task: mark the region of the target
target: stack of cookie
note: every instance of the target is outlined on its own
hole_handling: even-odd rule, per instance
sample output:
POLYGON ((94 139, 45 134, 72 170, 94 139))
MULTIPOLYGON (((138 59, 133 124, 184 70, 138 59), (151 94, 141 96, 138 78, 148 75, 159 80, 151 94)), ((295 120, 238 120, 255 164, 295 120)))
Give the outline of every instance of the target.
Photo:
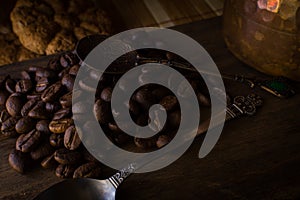
POLYGON ((49 55, 68 50, 72 50, 78 40, 88 35, 95 34, 104 34, 109 35, 112 31, 112 24, 107 15, 102 9, 96 7, 92 0, 74 0, 70 1, 64 0, 18 0, 15 5, 10 15, 12 26, 12 31, 7 30, 5 34, 0 32, 0 45, 2 46, 0 50, 0 65, 33 58, 42 55, 49 55))

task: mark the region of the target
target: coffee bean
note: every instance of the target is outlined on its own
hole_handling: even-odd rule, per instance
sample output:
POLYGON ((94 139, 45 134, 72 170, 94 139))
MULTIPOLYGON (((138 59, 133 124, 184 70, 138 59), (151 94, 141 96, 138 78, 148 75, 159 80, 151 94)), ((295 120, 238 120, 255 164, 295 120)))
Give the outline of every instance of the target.
POLYGON ((54 115, 52 119, 53 120, 58 120, 64 118, 70 117, 71 113, 71 108, 63 108, 54 113, 54 115))
POLYGON ((25 172, 29 169, 31 161, 31 160, 29 155, 17 150, 13 149, 9 155, 9 156, 8 160, 11 167, 15 170, 20 173, 24 173, 25 172))
POLYGON ((15 91, 19 93, 23 93, 24 94, 28 92, 32 89, 33 86, 31 80, 29 80, 23 79, 25 80, 21 80, 16 83, 15 87, 15 91))
POLYGON ((171 140, 171 139, 169 136, 165 135, 160 135, 157 140, 156 142, 156 146, 159 148, 163 147, 164 146, 170 142, 171 140))
POLYGON ((34 150, 40 143, 42 139, 42 135, 41 132, 34 130, 32 130, 32 131, 26 134, 24 134, 20 135, 16 142, 16 149, 21 151, 25 153, 34 150))
POLYGON ((2 123, 1 127, 1 131, 4 136, 9 137, 16 137, 18 135, 15 129, 15 126, 18 121, 20 117, 10 117, 2 123))
POLYGON ((42 92, 48 87, 50 83, 49 84, 49 79, 47 77, 43 77, 41 78, 37 81, 36 88, 35 87, 36 92, 42 92))
POLYGON ((72 177, 74 172, 76 168, 75 166, 70 165, 66 165, 60 164, 56 169, 55 173, 57 177, 62 178, 70 178, 72 177))
POLYGON ((109 123, 108 124, 108 128, 113 132, 116 134, 122 133, 122 131, 117 125, 115 122, 111 122, 109 123))
POLYGON ((59 103, 57 102, 47 102, 45 106, 46 110, 50 113, 54 113, 61 109, 61 107, 59 103))
POLYGON ((120 145, 125 144, 129 141, 132 137, 128 135, 127 134, 122 132, 123 133, 115 134, 112 136, 114 141, 115 141, 115 143, 120 145))
POLYGON ((176 106, 178 106, 178 102, 176 97, 175 96, 167 95, 169 96, 165 96, 160 102, 160 105, 162 105, 166 111, 170 111, 174 109, 175 109, 176 106))
POLYGON ((35 74, 36 76, 36 81, 37 81, 41 78, 45 78, 54 79, 56 76, 55 72, 51 70, 43 68, 41 68, 37 70, 35 74))
POLYGON ((50 134, 49 125, 50 121, 48 120, 41 120, 37 122, 35 128, 36 126, 36 130, 41 132, 45 134, 50 134))
POLYGON ((1 124, 9 118, 10 116, 6 109, 5 109, 1 111, 0 116, 0 122, 1 124))
POLYGON ((65 75, 64 75, 61 81, 62 85, 66 87, 68 91, 72 91, 73 89, 74 84, 75 80, 75 79, 72 75, 68 74, 67 74, 65 75))
POLYGON ((127 105, 128 110, 129 108, 130 113, 134 115, 135 116, 137 116, 141 113, 142 109, 140 105, 136 101, 132 100, 130 100, 129 103, 129 105, 127 105))
POLYGON ((145 110, 148 110, 156 101, 155 97, 152 94, 151 90, 147 88, 143 88, 139 90, 138 90, 135 95, 134 98, 145 110))
POLYGON ((93 82, 95 81, 90 79, 90 78, 86 78, 82 80, 79 80, 78 84, 81 89, 85 91, 94 93, 96 92, 96 88, 92 86, 92 82, 93 82))
POLYGON ((69 73, 70 67, 68 67, 60 71, 60 74, 59 72, 58 76, 60 79, 64 76, 69 73))
POLYGON ((80 138, 74 125, 70 126, 65 132, 64 139, 64 145, 67 149, 71 150, 75 150, 76 149, 80 146, 81 142, 80 138))
POLYGON ((63 148, 55 151, 54 156, 55 159, 58 163, 66 165, 73 164, 79 164, 81 162, 82 158, 82 154, 76 151, 71 151, 67 149, 63 148))
POLYGON ((69 73, 71 75, 76 76, 79 70, 80 66, 81 65, 76 64, 74 65, 70 68, 69 73))
POLYGON ((49 141, 52 146, 56 148, 60 148, 63 147, 64 143, 64 134, 58 134, 54 133, 50 135, 49 141))
POLYGON ((54 133, 64 133, 69 126, 73 123, 73 120, 71 119, 61 119, 59 120, 54 120, 50 122, 49 126, 49 130, 54 133))
POLYGON ((74 103, 72 107, 72 113, 75 114, 86 114, 88 111, 88 107, 87 107, 89 103, 87 102, 80 101, 75 103, 74 103))
POLYGON ((29 111, 28 116, 35 119, 47 119, 49 118, 49 114, 46 109, 45 107, 45 103, 42 101, 38 101, 40 102, 37 102, 35 106, 29 111))
POLYGON ((59 82, 57 82, 55 83, 46 89, 41 96, 42 101, 47 102, 49 102, 57 100, 59 96, 60 96, 63 91, 63 88, 61 83, 59 82))
POLYGON ((101 174, 101 170, 100 165, 94 162, 90 162, 85 164, 84 164, 77 168, 74 172, 73 178, 99 178, 99 177, 101 174))
POLYGON ((79 63, 79 59, 78 58, 75 54, 71 53, 67 53, 65 54, 60 57, 60 63, 63 67, 67 67, 72 66, 79 63))
POLYGON ((84 148, 82 151, 83 157, 84 160, 88 162, 98 162, 98 161, 94 156, 89 153, 89 151, 84 148))
POLYGON ((72 91, 62 96, 59 100, 60 103, 63 108, 66 108, 71 107, 72 103, 72 91))
POLYGON ((22 79, 25 80, 31 80, 31 78, 30 74, 26 71, 22 71, 21 74, 22 79))
POLYGON ((111 101, 112 93, 112 88, 108 87, 104 89, 103 89, 101 93, 101 99, 107 102, 110 102, 111 101))
POLYGON ((54 152, 54 148, 47 142, 48 143, 44 143, 40 145, 34 150, 30 152, 31 158, 34 160, 38 160, 50 155, 51 154, 54 152))
POLYGON ((62 67, 59 60, 59 56, 55 56, 55 57, 50 59, 50 62, 49 60, 47 67, 48 65, 48 68, 54 71, 59 71, 63 68, 62 67))
POLYGON ((154 137, 148 138, 134 138, 134 142, 136 146, 143 149, 147 149, 152 148, 156 146, 157 137, 155 135, 154 137))
POLYGON ((44 69, 38 66, 30 66, 28 69, 29 72, 34 72, 34 74, 37 70, 44 69))
POLYGON ((36 99, 32 99, 28 101, 26 102, 28 103, 25 103, 21 110, 21 115, 23 116, 27 116, 30 110, 33 109, 33 108, 36 104, 37 100, 36 99))
POLYGON ((9 93, 5 90, 0 90, 0 103, 1 107, 3 104, 5 106, 6 101, 8 98, 10 94, 11 93, 9 93))
POLYGON ((211 105, 210 101, 206 96, 199 92, 197 95, 198 103, 199 101, 200 106, 210 106, 211 105))
POLYGON ((41 165, 42 167, 48 169, 48 168, 52 168, 58 165, 58 164, 54 158, 54 153, 52 154, 49 156, 48 156, 42 160, 41 165))
POLYGON ((174 111, 169 114, 168 115, 167 120, 168 128, 172 129, 177 128, 178 128, 181 122, 181 115, 180 110, 176 110, 174 111))
POLYGON ((35 93, 31 93, 33 94, 27 94, 27 100, 40 100, 41 98, 41 94, 35 93))
POLYGON ((100 99, 98 99, 94 105, 94 114, 99 123, 104 124, 105 124, 111 121, 112 120, 112 116, 110 106, 110 104, 100 99))
POLYGON ((19 116, 22 114, 20 113, 24 103, 23 97, 18 93, 14 93, 10 95, 6 102, 6 108, 8 112, 11 116, 19 116))
POLYGON ((15 91, 15 87, 16 83, 13 79, 9 78, 8 77, 5 83, 6 90, 10 93, 14 93, 15 91))
POLYGON ((26 116, 22 118, 18 120, 18 121, 15 126, 15 130, 19 133, 21 134, 30 132, 31 130, 35 128, 35 120, 34 120, 31 118, 27 116, 26 116))

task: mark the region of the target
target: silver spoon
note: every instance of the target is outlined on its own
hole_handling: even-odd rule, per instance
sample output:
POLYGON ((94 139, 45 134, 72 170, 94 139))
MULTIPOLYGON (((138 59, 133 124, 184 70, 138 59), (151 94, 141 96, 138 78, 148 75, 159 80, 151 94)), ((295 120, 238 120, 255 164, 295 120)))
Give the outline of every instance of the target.
POLYGON ((115 198, 116 191, 118 187, 123 181, 127 177, 135 170, 134 165, 130 163, 130 165, 109 178, 104 180, 98 180, 89 178, 71 179, 63 181, 54 185, 38 195, 34 200, 64 200, 68 199, 77 200, 114 200, 115 198))

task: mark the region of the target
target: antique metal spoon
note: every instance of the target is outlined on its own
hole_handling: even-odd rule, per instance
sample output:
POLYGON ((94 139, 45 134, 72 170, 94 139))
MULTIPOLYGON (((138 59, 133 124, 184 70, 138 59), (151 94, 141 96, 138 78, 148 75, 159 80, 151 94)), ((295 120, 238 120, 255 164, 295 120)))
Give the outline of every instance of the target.
MULTIPOLYGON (((148 160, 147 163, 140 163, 130 164, 122 170, 121 170, 114 175, 107 179, 103 180, 92 179, 88 178, 72 179, 66 180, 56 184, 51 187, 38 195, 34 200, 67 200, 65 199, 80 200, 82 199, 87 200, 114 200, 118 186, 131 174, 140 167, 142 167, 153 160, 148 160)), ((243 115, 252 115, 256 112, 256 108, 262 105, 263 102, 260 96, 253 94, 243 97, 245 96, 238 96, 234 98, 233 102, 227 105, 226 116, 226 121, 239 117, 243 115)), ((205 121, 199 125, 196 137, 200 135, 207 131, 209 124, 210 120, 222 121, 217 114, 211 119, 205 121)))
POLYGON ((87 178, 73 179, 66 180, 56 184, 51 187, 38 195, 34 200, 64 200, 68 199, 77 200, 115 200, 116 191, 117 187, 121 184, 123 180, 131 174, 135 169, 134 164, 130 164, 130 165, 109 178, 104 180, 100 180, 87 178))

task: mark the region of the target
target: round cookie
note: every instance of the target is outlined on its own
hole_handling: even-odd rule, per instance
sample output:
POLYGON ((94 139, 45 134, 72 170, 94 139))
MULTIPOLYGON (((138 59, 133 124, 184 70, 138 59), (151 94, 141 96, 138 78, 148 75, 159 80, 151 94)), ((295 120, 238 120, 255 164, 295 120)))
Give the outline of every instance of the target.
POLYGON ((47 48, 46 49, 46 54, 48 55, 55 54, 59 52, 67 50, 74 49, 76 43, 76 39, 74 35, 70 32, 68 32, 64 30, 61 31, 56 34, 56 35, 49 44, 47 48))

